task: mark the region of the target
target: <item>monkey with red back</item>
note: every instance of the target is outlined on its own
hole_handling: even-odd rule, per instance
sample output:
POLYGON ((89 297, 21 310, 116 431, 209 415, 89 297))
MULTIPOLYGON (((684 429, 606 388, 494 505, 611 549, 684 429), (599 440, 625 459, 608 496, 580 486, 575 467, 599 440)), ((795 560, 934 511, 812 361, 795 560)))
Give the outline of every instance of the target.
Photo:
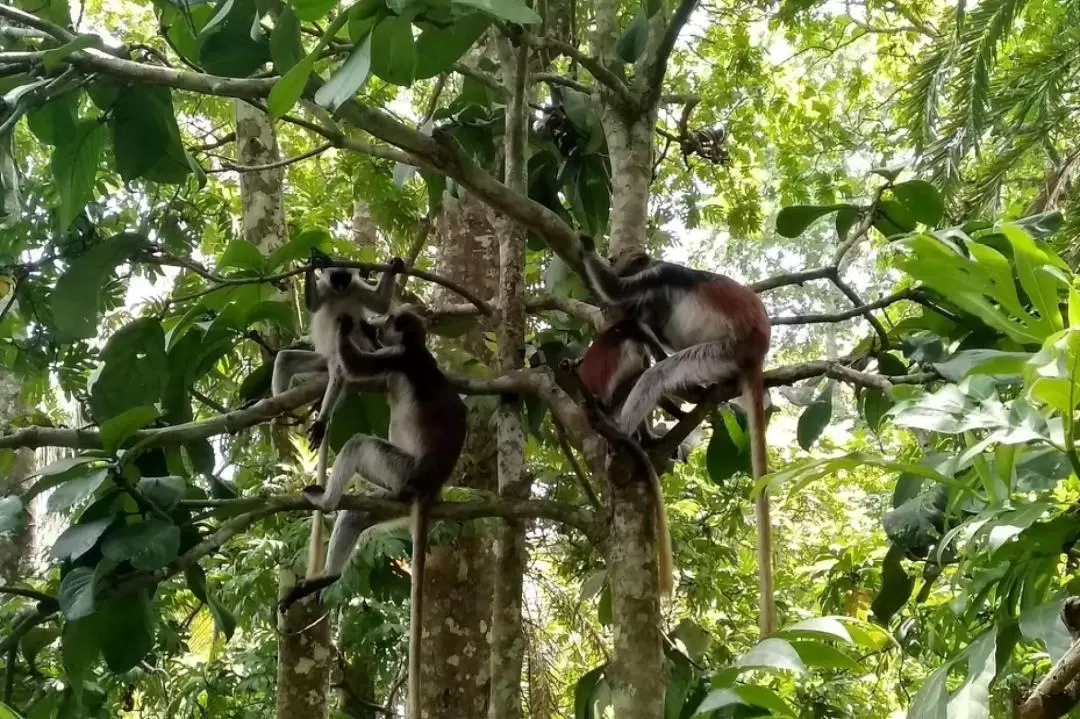
MULTIPOLYGON (((673 353, 643 372, 622 404, 616 422, 621 432, 633 432, 665 396, 690 387, 708 386, 737 379, 749 420, 752 472, 755 482, 766 473, 763 364, 770 346, 771 324, 763 303, 754 291, 726 276, 657 260, 642 251, 628 252, 610 264, 597 256, 592 238, 581 237, 581 256, 588 284, 601 300, 621 312, 623 317, 634 318, 653 343, 673 353)), ((760 628, 764 636, 773 633, 775 616, 771 562, 771 532, 767 492, 761 491, 757 498, 760 628)))

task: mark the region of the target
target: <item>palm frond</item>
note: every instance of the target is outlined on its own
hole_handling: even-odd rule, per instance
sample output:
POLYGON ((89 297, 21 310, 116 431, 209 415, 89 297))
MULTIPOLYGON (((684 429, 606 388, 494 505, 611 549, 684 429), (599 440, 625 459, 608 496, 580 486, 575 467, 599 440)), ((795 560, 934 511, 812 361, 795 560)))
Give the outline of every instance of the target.
POLYGON ((1054 237, 1054 243, 1071 267, 1076 268, 1080 262, 1080 182, 1074 182, 1067 200, 1063 203, 1064 211, 1064 224, 1054 237))
POLYGON ((997 63, 998 49, 1010 33, 1027 0, 985 0, 968 16, 961 35, 956 60, 959 72, 959 87, 955 97, 957 114, 966 113, 967 139, 974 145, 988 124, 985 112, 990 97, 992 72, 997 63))
POLYGON ((954 46, 950 41, 942 40, 938 46, 931 50, 923 60, 918 63, 913 71, 905 100, 901 105, 901 112, 907 124, 912 130, 917 152, 921 151, 935 140, 942 100, 942 95, 949 73, 954 46))
POLYGON ((1017 132, 1002 135, 997 146, 993 150, 993 156, 986 167, 979 170, 964 192, 961 205, 964 209, 964 216, 976 216, 985 214, 996 215, 994 204, 1003 185, 1008 179, 1010 171, 1017 167, 1028 153, 1037 150, 1053 128, 1045 125, 1030 125, 1017 132))

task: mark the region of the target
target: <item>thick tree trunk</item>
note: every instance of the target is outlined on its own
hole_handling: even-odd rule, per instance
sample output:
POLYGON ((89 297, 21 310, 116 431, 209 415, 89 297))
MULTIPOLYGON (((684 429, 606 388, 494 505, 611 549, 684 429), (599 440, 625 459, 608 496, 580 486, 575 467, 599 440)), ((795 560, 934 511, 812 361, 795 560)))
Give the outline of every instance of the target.
POLYGON ((624 465, 613 464, 610 498, 612 514, 608 547, 608 573, 612 594, 614 649, 607 675, 611 685, 615 716, 619 719, 658 719, 663 716, 666 676, 660 626, 657 573, 657 548, 655 540, 654 500, 648 481, 624 465))
MULTIPOLYGON (((423 719, 459 719, 483 717, 487 714, 489 687, 489 633, 492 610, 492 569, 491 540, 480 523, 465 523, 451 545, 437 542, 436 535, 427 561, 423 623, 421 708, 423 719)), ((457 199, 447 196, 436 226, 439 254, 438 273, 463 284, 485 297, 494 295, 498 281, 497 247, 484 204, 468 196, 457 199)), ((491 491, 496 490, 495 441, 491 425, 490 406, 470 398, 469 436, 451 484, 491 491)), ((489 361, 481 327, 458 339, 471 354, 489 361)), ((460 297, 440 290, 435 303, 459 303, 460 297)))
MULTIPOLYGON (((31 557, 31 551, 34 544, 34 521, 28 507, 22 528, 0 539, 0 581, 8 585, 18 584, 23 578, 31 557)), ((11 462, 9 469, 0 475, 0 497, 25 491, 23 484, 34 470, 35 451, 26 447, 15 450, 6 450, 15 456, 3 459, 11 462)), ((0 375, 0 425, 6 425, 14 418, 23 413, 20 384, 14 374, 3 371, 0 375)))
MULTIPOLYGON (((518 719, 522 716, 521 681, 524 656, 524 635, 522 629, 522 588, 528 557, 525 539, 526 524, 522 522, 503 521, 498 531, 491 640, 491 702, 489 706, 489 719, 518 719)), ((500 320, 496 328, 499 372, 506 372, 523 367, 525 330, 524 279, 526 233, 522 227, 507 216, 497 216, 494 222, 499 242, 500 270, 498 297, 500 320)), ((527 190, 526 140, 527 134, 527 47, 513 48, 508 41, 500 40, 499 48, 504 84, 511 92, 511 101, 507 104, 504 149, 505 182, 511 190, 525 194, 527 190)), ((498 482, 500 495, 509 498, 527 498, 531 484, 523 468, 525 439, 520 400, 501 401, 498 416, 498 482)))
MULTIPOLYGON (((285 615, 278 618, 279 632, 276 713, 277 719, 316 719, 327 716, 329 676, 332 665, 331 624, 329 617, 316 623, 323 611, 314 596, 293 605, 285 615)), ((243 237, 267 254, 284 244, 288 239, 284 213, 283 190, 284 169, 274 169, 240 173, 243 237)), ((269 164, 280 159, 273 124, 265 113, 241 101, 235 104, 237 161, 242 166, 269 164)), ((279 459, 287 460, 291 453, 283 435, 284 427, 274 427, 271 433, 279 459)), ((297 580, 292 570, 279 573, 279 596, 284 596, 297 580)))

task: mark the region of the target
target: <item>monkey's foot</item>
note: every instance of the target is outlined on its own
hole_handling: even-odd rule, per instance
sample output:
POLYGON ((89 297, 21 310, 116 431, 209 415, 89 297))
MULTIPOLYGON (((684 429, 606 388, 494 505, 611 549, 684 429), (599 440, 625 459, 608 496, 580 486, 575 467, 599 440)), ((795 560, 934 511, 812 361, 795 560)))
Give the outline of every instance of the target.
POLYGON ((318 450, 325 439, 327 424, 326 420, 320 418, 315 420, 310 426, 308 432, 309 445, 312 450, 318 450))
POLYGON ((331 511, 335 509, 334 503, 329 500, 323 487, 316 485, 311 485, 303 488, 302 493, 311 505, 324 512, 331 511))
POLYGON ((401 257, 395 256, 390 259, 388 264, 392 271, 396 273, 402 273, 406 268, 406 263, 401 257))

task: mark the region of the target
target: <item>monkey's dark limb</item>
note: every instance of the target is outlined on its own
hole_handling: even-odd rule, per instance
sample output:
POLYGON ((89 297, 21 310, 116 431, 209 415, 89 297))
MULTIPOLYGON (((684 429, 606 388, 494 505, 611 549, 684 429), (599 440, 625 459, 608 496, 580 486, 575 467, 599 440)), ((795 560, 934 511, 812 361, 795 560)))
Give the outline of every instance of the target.
POLYGON ((307 433, 310 448, 313 450, 319 449, 324 441, 328 423, 325 418, 319 418, 312 422, 307 433))
POLYGON ((320 591, 334 583, 339 579, 339 575, 325 575, 325 576, 308 579, 299 580, 286 596, 278 602, 278 609, 280 613, 284 614, 292 604, 310 595, 320 591))

